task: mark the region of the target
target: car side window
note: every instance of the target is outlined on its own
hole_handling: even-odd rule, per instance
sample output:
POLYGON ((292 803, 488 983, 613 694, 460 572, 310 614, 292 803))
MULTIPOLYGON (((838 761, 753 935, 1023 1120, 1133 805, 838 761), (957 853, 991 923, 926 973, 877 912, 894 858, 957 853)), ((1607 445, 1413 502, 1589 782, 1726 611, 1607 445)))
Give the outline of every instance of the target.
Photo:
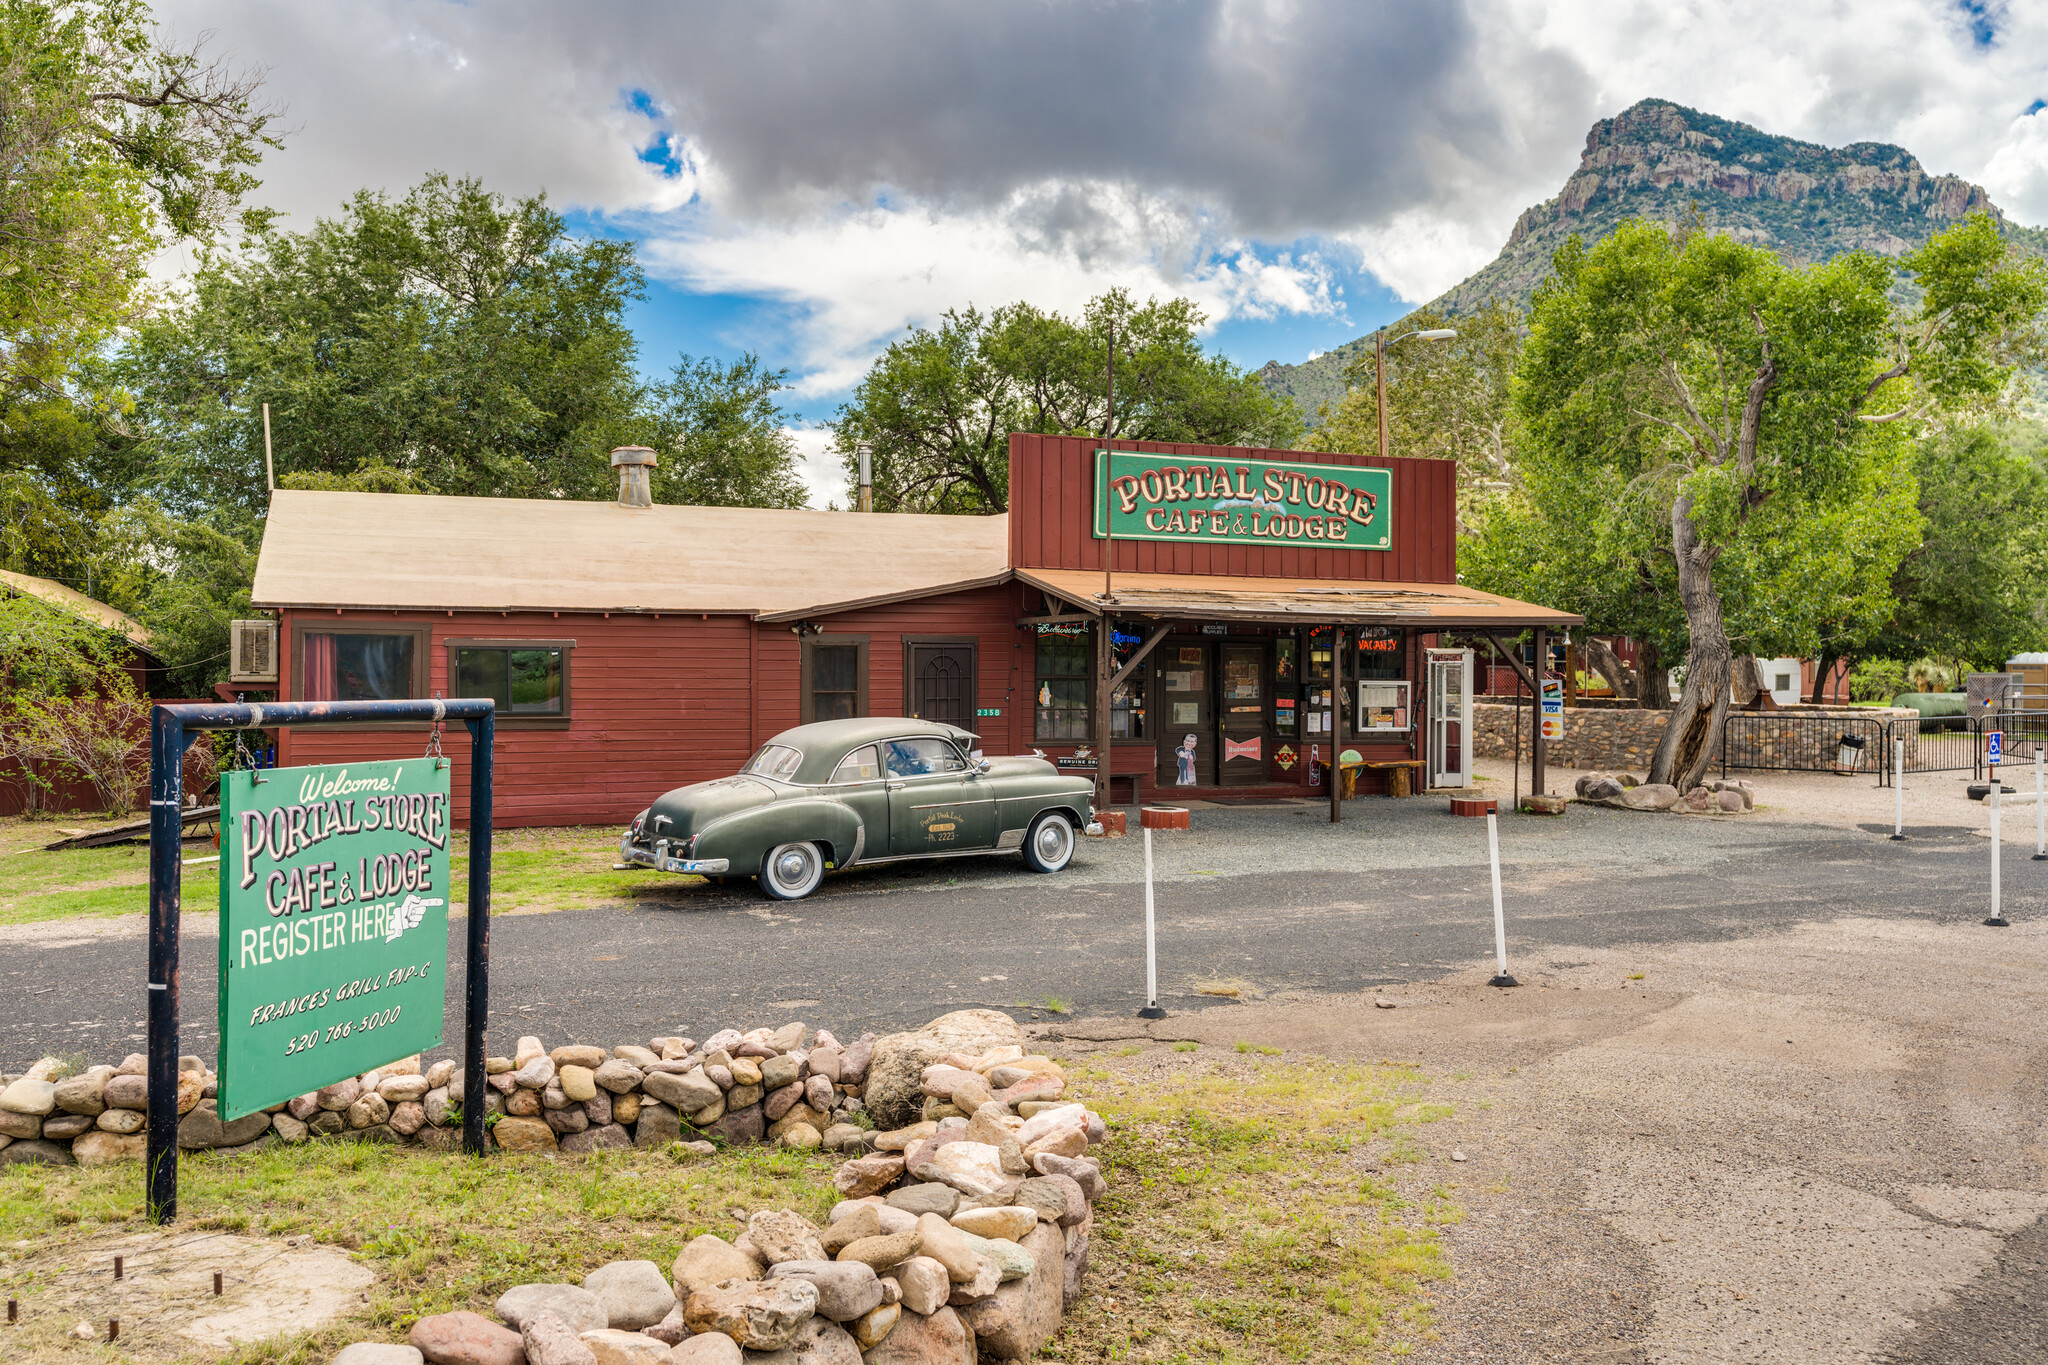
POLYGON ((841 761, 835 770, 831 780, 833 784, 848 784, 879 780, 882 774, 879 757, 875 745, 865 745, 851 752, 841 761))
POLYGON ((917 737, 887 741, 882 746, 888 771, 893 777, 908 777, 965 771, 966 764, 954 747, 945 740, 934 737, 917 737))

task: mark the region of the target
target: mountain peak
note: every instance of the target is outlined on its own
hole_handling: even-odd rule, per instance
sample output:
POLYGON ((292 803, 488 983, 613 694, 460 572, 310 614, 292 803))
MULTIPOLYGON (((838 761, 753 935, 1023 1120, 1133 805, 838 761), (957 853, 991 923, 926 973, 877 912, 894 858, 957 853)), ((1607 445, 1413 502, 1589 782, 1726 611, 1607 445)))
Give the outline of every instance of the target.
MULTIPOLYGON (((1647 217, 1675 225, 1697 211, 1708 230, 1775 251, 1789 264, 1805 265, 1859 249, 1897 258, 1972 211, 1987 211, 2015 243, 2035 252, 2048 245, 2048 233, 2011 225, 1981 187, 1951 175, 1930 175, 1907 149, 1887 143, 1861 142, 1833 148, 1778 135, 1661 99, 1646 99, 1590 127, 1578 167, 1555 196, 1522 212, 1498 258, 1426 306, 1450 314, 1468 312, 1497 297, 1525 308, 1538 282, 1549 273, 1553 252, 1575 232, 1590 246, 1628 218, 1647 217)), ((1258 372, 1270 391, 1295 397, 1312 421, 1319 404, 1339 401, 1345 390, 1343 367, 1365 344, 1360 338, 1303 365, 1270 364, 1258 372)))

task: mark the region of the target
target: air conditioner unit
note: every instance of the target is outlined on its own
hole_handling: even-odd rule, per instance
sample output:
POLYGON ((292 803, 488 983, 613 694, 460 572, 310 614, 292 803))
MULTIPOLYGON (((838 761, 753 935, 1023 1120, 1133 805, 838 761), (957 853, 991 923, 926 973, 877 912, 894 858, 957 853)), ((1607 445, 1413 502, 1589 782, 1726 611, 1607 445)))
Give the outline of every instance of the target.
POLYGON ((277 684, 279 677, 278 654, 278 623, 272 619, 231 620, 230 684, 277 684))

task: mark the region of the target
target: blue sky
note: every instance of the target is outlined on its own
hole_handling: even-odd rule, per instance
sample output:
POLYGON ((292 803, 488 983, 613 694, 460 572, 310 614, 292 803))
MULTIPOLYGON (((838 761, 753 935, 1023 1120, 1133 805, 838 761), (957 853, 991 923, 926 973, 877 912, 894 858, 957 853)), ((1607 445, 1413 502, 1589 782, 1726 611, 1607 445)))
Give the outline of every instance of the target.
MULTIPOLYGON (((1521 210, 1552 195, 1577 165, 1588 125, 1647 97, 1663 98, 1813 142, 1897 142, 1934 172, 1964 175, 2022 222, 2048 222, 2048 5, 1946 0, 1787 4, 1782 0, 1451 0, 876 0, 820 5, 804 0, 606 0, 574 6, 519 0, 479 6, 443 0, 155 0, 156 15, 176 35, 211 32, 211 51, 262 67, 287 108, 288 144, 264 162, 262 199, 305 225, 365 186, 401 193, 431 170, 472 177, 509 196, 544 189, 580 230, 631 237, 651 283, 632 319, 649 373, 664 373, 680 352, 728 357, 749 349, 791 372, 801 448, 814 461, 823 448, 815 431, 890 339, 956 305, 1022 299, 1070 314, 1107 288, 1194 298, 1212 317, 1211 343, 1244 367, 1304 360, 1430 299, 1494 257, 1521 210)), ((814 493, 829 497, 839 478, 827 460, 811 470, 814 493)))

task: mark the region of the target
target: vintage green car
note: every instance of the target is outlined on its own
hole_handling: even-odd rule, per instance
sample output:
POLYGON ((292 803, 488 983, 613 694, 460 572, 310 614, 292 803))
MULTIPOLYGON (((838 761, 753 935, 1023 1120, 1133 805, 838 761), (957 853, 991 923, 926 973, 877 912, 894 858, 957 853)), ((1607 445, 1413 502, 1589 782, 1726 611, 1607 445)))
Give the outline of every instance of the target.
POLYGON ((753 875, 770 898, 793 901, 814 891, 826 871, 862 864, 1016 850, 1033 871, 1056 872, 1070 862, 1079 832, 1093 820, 1091 780, 1063 775, 1050 763, 1035 757, 984 758, 973 746, 977 736, 952 726, 901 718, 855 718, 804 725, 783 732, 762 746, 736 775, 671 790, 634 818, 621 841, 621 864, 719 878, 753 875))

